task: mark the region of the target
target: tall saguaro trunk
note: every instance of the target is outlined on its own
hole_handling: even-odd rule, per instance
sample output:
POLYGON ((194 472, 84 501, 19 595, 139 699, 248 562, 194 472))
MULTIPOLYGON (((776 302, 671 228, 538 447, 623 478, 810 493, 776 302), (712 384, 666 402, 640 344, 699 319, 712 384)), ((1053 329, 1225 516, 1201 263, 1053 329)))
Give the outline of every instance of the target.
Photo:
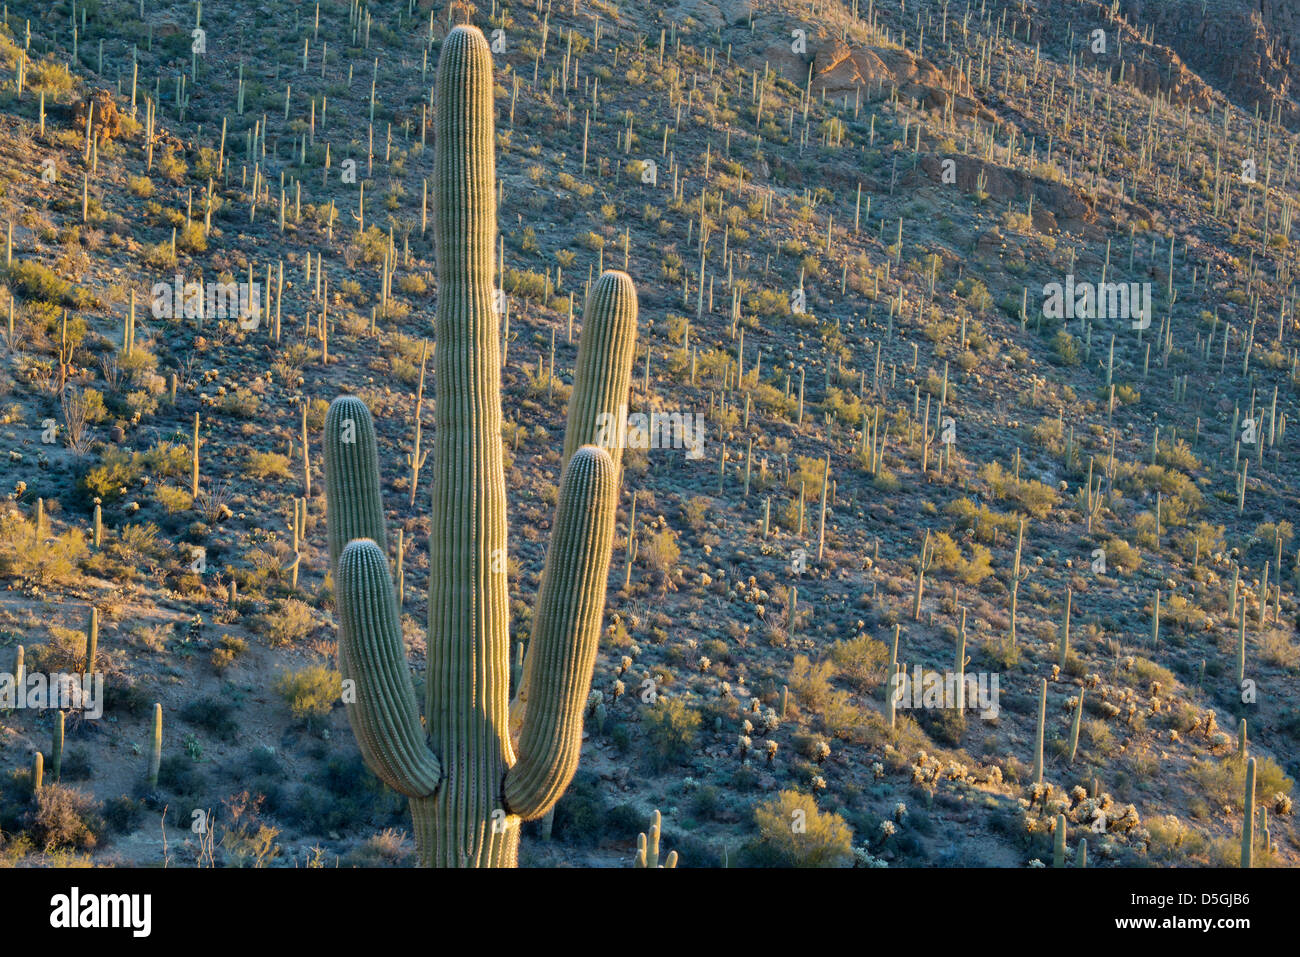
POLYGON ((429 676, 426 712, 432 745, 446 765, 461 772, 431 800, 414 805, 418 839, 436 864, 512 866, 516 858, 519 821, 501 808, 501 780, 514 759, 508 734, 509 654, 506 561, 506 501, 501 436, 499 343, 493 284, 496 225, 492 58, 487 42, 477 30, 459 29, 447 36, 438 64, 434 180, 434 216, 438 272, 435 381, 436 425, 430 542, 431 583, 429 597, 429 676))

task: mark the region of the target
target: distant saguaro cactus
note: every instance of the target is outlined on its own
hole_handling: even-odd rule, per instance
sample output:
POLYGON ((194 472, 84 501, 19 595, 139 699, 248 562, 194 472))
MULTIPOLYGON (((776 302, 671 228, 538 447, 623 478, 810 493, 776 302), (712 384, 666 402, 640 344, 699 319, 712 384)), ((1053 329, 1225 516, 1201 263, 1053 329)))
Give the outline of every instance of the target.
POLYGON ((161 761, 163 718, 161 703, 155 703, 153 713, 151 728, 151 746, 147 780, 151 788, 157 787, 161 761))
POLYGON ((678 856, 676 851, 669 852, 665 859, 665 863, 661 865, 659 861, 660 850, 661 816, 657 809, 652 813, 649 834, 643 832, 638 835, 638 847, 636 856, 634 860, 634 867, 651 869, 666 868, 675 868, 678 860, 678 856))
POLYGON ((1247 764, 1244 794, 1244 811, 1242 832, 1241 863, 1241 868, 1252 868, 1253 863, 1254 825, 1256 778, 1256 759, 1252 757, 1247 764))
POLYGON ((405 655, 398 606, 389 567, 374 424, 364 403, 351 396, 336 398, 326 415, 324 443, 330 557, 340 618, 339 670, 356 692, 345 696, 348 716, 366 763, 383 781, 409 798, 420 859, 424 866, 515 866, 521 820, 541 818, 554 806, 577 770, 583 719, 603 613, 618 493, 618 460, 590 441, 601 412, 618 413, 630 380, 636 306, 631 280, 619 272, 602 275, 588 305, 568 426, 556 519, 516 698, 511 704, 506 563, 506 502, 501 431, 500 344, 493 285, 496 226, 491 53, 479 29, 461 26, 448 33, 438 63, 434 209, 439 278, 436 320, 434 469, 432 479, 426 728, 422 726, 405 655))

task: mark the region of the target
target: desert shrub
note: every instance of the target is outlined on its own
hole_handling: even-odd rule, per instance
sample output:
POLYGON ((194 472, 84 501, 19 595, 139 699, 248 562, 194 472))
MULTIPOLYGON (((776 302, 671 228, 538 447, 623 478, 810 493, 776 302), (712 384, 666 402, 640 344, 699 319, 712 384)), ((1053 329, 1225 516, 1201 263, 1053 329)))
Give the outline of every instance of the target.
POLYGON ((274 841, 281 831, 268 823, 261 816, 265 795, 255 794, 246 789, 222 801, 231 823, 226 826, 219 844, 226 866, 261 868, 279 855, 280 847, 274 841))
POLYGON ((38 262, 14 260, 8 271, 8 277, 12 288, 24 299, 42 301, 79 309, 87 308, 91 300, 89 293, 57 275, 54 271, 38 262))
POLYGON ((759 832, 757 845, 751 848, 751 863, 778 867, 844 867, 852 864, 852 830, 839 814, 819 810, 811 796, 791 790, 785 790, 755 808, 754 816, 759 832))
POLYGON ((157 160, 157 165, 162 174, 174 183, 181 183, 188 170, 188 165, 181 154, 173 148, 167 148, 157 160))
POLYGON ((73 528, 54 535, 46 519, 39 537, 34 526, 15 506, 0 512, 0 573, 33 582, 44 587, 53 585, 74 583, 80 576, 80 563, 89 554, 85 534, 81 529, 73 528))
POLYGON ((237 736, 238 724, 232 717, 234 707, 228 700, 211 697, 204 697, 192 701, 182 709, 180 716, 184 721, 204 729, 224 741, 231 741, 237 736))
POLYGON ((1141 566, 1142 560, 1140 551, 1122 539, 1112 538, 1106 541, 1104 548, 1108 568, 1112 567, 1128 573, 1135 571, 1141 566))
POLYGON ((971 499, 965 497, 954 500, 945 507, 945 512, 955 518, 959 528, 971 529, 979 541, 992 542, 998 533, 1013 535, 1017 534, 1020 518, 1014 515, 994 511, 984 504, 976 505, 971 499))
POLYGON ((329 714, 334 704, 341 697, 342 681, 340 673, 319 665, 313 665, 292 673, 285 672, 276 680, 275 689, 288 704, 294 717, 307 723, 309 727, 329 714))
POLYGON ((245 469, 248 477, 259 480, 288 478, 290 474, 290 460, 286 455, 272 452, 253 452, 247 457, 245 469))
POLYGON ((833 661, 825 660, 814 663, 805 655, 796 655, 787 678, 787 683, 800 706, 814 713, 820 712, 830 698, 832 691, 830 680, 835 674, 835 665, 833 661))
POLYGON ((1061 329, 1056 334, 1052 342, 1052 347, 1058 363, 1067 366, 1077 366, 1082 360, 1082 351, 1075 337, 1061 329))
MULTIPOLYGON (((1205 798, 1215 804, 1241 810, 1244 804, 1246 764, 1236 753, 1220 761, 1209 758, 1194 761, 1189 769, 1190 777, 1205 798)), ((1290 796, 1294 782, 1286 776, 1281 766, 1273 758, 1257 756, 1256 783, 1256 799, 1268 802, 1275 793, 1290 796)))
POLYGON ((30 648, 28 656, 29 667, 48 673, 71 673, 76 671, 84 664, 86 645, 86 636, 82 631, 51 624, 47 643, 30 648))
POLYGON ((608 809, 606 799, 597 776, 589 772, 580 771, 574 778, 556 805, 553 823, 553 836, 566 842, 583 846, 591 846, 599 841, 605 828, 608 809))
POLYGON ((841 675, 858 690, 865 692, 877 687, 884 679, 889 653, 885 644, 864 634, 851 639, 837 641, 830 649, 831 659, 841 675))
POLYGON ((676 534, 672 529, 665 528, 652 533, 642 547, 643 552, 651 568, 665 585, 670 582, 680 556, 680 548, 677 543, 676 534))
POLYGON ((144 806, 139 800, 126 795, 121 796, 107 800, 104 807, 104 820, 110 829, 121 834, 126 834, 135 830, 143 814, 144 806))
POLYGON ((71 92, 76 84, 75 79, 65 63, 51 58, 32 63, 27 72, 27 83, 34 92, 43 92, 51 99, 71 92))
POLYGON ((96 846, 105 829, 105 824, 100 814, 101 806, 91 795, 76 789, 47 783, 34 796, 34 807, 28 816, 27 831, 35 845, 47 851, 66 848, 88 850, 96 846))
POLYGON ((1263 634, 1260 639, 1260 648, 1263 659, 1273 665, 1290 670, 1300 667, 1300 648, 1293 641, 1290 629, 1272 628, 1263 634))
POLYGON ((139 455, 117 447, 109 447, 105 451, 98 465, 90 467, 83 476, 82 485, 89 494, 107 501, 118 497, 137 480, 142 470, 142 463, 139 455))
POLYGON ((204 230, 203 224, 197 221, 190 221, 177 230, 176 241, 178 248, 188 253, 200 253, 207 250, 207 237, 204 230))
POLYGON ((187 511, 193 507, 193 498, 186 490, 168 485, 158 485, 155 490, 155 496, 168 514, 176 514, 187 511))
POLYGON ((223 673, 237 661, 238 657, 247 650, 248 644, 244 639, 229 635, 223 635, 219 640, 218 645, 213 651, 211 657, 211 664, 218 673, 223 673))
MULTIPOLYGON (((1014 475, 1006 471, 999 463, 993 462, 983 467, 978 474, 989 486, 994 496, 1000 500, 1009 499, 1015 502, 1036 518, 1046 517, 1059 503, 1060 499, 1059 493, 1053 488, 1035 480, 1016 479, 1014 475)), ((1039 444, 1043 444, 1043 440, 1035 438, 1039 444)))
POLYGON ((240 388, 226 394, 221 398, 218 407, 223 413, 237 418, 248 419, 256 418, 260 410, 261 401, 257 394, 248 389, 240 388))
POLYGON ((282 647, 300 640, 310 634, 314 627, 310 606, 298 599, 286 598, 275 602, 270 612, 264 618, 264 631, 272 647, 282 647))
POLYGON ((652 766, 659 772, 670 765, 679 763, 689 757, 694 747, 701 718, 681 699, 661 697, 655 703, 642 711, 642 725, 650 746, 649 755, 652 766))
POLYGON ((395 867, 405 865, 414 852, 414 847, 401 831, 388 828, 368 838, 359 846, 349 851, 344 860, 345 864, 354 867, 395 867))

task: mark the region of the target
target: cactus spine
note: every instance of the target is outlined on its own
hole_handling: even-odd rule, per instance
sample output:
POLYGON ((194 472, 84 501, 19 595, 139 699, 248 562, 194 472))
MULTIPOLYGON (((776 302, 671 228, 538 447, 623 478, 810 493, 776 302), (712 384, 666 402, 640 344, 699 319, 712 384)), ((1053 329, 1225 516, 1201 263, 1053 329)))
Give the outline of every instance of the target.
POLYGON ((585 404, 570 414, 557 514, 518 692, 509 708, 510 667, 506 567, 506 504, 501 432, 499 323, 493 307, 494 243, 496 232, 492 58, 486 40, 478 29, 459 25, 444 40, 438 66, 434 210, 438 265, 435 432, 433 453, 426 723, 422 728, 407 664, 388 562, 374 426, 363 402, 346 396, 335 399, 326 417, 324 442, 330 554, 340 615, 339 669, 357 688, 346 710, 364 758, 377 776, 410 799, 419 857, 425 866, 515 866, 520 820, 541 818, 553 807, 577 769, 583 719, 603 611, 618 488, 618 467, 609 452, 588 443, 595 413, 620 409, 630 377, 635 301, 629 278, 606 273, 588 307, 573 402, 585 404))

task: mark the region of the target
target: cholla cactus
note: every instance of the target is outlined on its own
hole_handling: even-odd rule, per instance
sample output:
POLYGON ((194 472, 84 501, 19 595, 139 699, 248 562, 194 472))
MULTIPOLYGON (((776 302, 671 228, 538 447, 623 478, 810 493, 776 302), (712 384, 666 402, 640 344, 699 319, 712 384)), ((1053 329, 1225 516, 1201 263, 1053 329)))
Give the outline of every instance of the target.
POLYGON ((865 868, 887 868, 889 863, 870 854, 866 846, 854 848, 854 866, 865 868))
POLYGON ((345 704, 366 764, 386 783, 410 799, 419 858, 425 866, 514 866, 521 820, 542 818, 563 794, 577 767, 583 721, 603 613, 619 478, 615 457, 592 443, 601 413, 615 414, 626 400, 636 319, 636 292, 625 273, 602 274, 589 300, 567 433, 557 512, 523 670, 513 703, 509 703, 510 655, 506 559, 506 501, 501 433, 500 348, 492 282, 496 231, 492 56, 479 29, 459 26, 444 41, 438 68, 434 207, 438 260, 436 433, 433 452, 426 725, 421 722, 405 657, 399 611, 389 570, 375 431, 367 406, 352 396, 335 399, 326 418, 324 439, 330 554, 340 618, 339 670, 356 691, 345 704))

